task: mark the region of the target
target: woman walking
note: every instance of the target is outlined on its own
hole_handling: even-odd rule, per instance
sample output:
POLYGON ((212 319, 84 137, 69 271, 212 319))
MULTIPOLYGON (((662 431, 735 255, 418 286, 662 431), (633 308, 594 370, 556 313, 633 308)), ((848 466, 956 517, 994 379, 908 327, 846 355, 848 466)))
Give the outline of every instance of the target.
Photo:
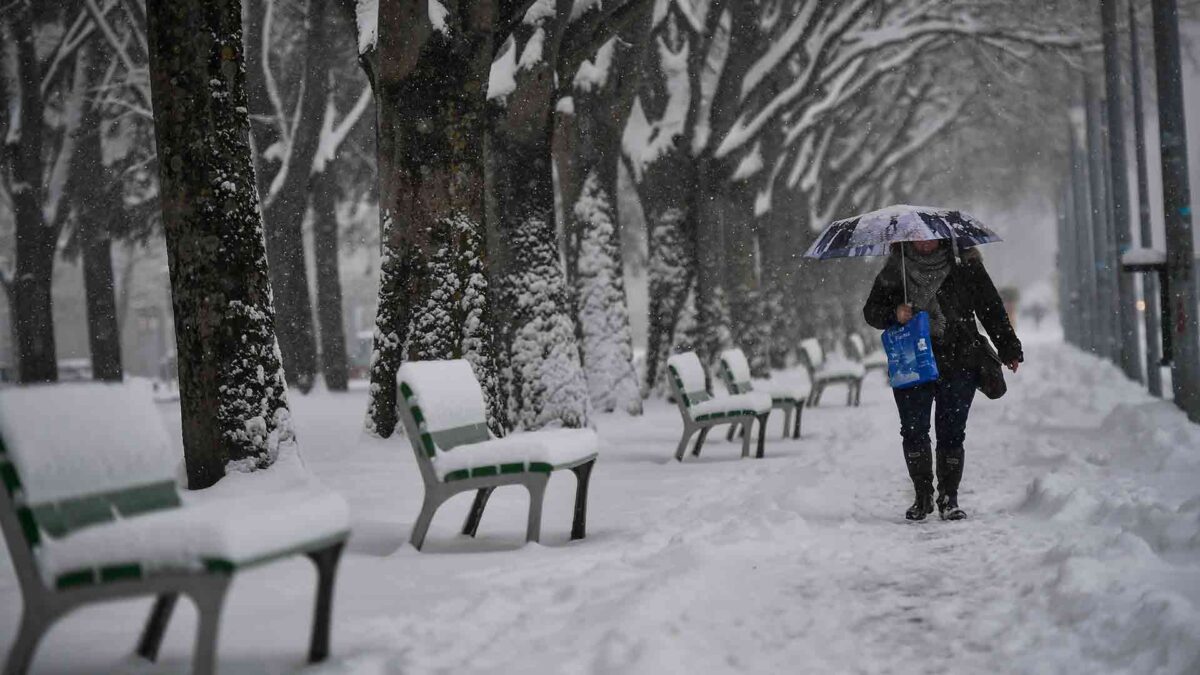
POLYGON ((916 312, 925 311, 929 315, 932 347, 938 366, 938 380, 905 389, 893 389, 900 419, 902 443, 908 471, 917 497, 905 514, 908 520, 923 520, 934 508, 934 462, 929 433, 932 408, 936 440, 937 508, 942 519, 959 520, 967 516, 956 500, 963 469, 966 424, 979 376, 979 360, 983 337, 976 330, 976 316, 990 337, 1003 363, 1015 373, 1023 358, 1022 348, 998 293, 976 249, 970 248, 956 261, 946 240, 895 243, 883 268, 877 276, 863 310, 865 322, 880 330, 908 322, 916 312))

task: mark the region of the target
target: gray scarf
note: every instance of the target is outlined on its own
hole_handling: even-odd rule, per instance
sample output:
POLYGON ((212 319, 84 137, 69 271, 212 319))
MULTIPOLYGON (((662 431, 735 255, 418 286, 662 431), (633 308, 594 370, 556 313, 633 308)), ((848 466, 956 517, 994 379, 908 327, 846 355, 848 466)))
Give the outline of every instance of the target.
POLYGON ((937 292, 951 270, 951 252, 942 246, 928 255, 919 254, 911 245, 901 245, 904 258, 903 263, 894 252, 889 263, 893 265, 897 280, 903 285, 904 281, 900 276, 902 269, 907 279, 907 291, 908 303, 913 306, 914 311, 925 311, 929 314, 931 335, 936 338, 943 336, 947 327, 947 320, 937 299, 937 292))

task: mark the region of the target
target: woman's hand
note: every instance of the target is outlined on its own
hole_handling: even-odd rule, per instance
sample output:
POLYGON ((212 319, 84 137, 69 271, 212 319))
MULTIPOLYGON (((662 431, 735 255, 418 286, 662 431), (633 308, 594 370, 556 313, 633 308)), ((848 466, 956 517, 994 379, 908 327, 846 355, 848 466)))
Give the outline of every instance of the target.
POLYGON ((1014 359, 1006 366, 1014 373, 1016 373, 1018 369, 1020 364, 1019 360, 1014 359))
POLYGON ((913 318, 913 309, 911 305, 907 304, 900 304, 895 311, 895 317, 897 322, 902 325, 907 323, 913 318))

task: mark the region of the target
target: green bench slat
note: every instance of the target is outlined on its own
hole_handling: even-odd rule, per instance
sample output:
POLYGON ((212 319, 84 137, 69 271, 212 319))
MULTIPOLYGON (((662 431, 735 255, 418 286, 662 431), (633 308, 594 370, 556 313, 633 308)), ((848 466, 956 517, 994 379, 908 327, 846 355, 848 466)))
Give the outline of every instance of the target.
POLYGON ((554 469, 554 465, 543 462, 532 462, 527 465, 523 463, 509 463, 501 465, 492 465, 452 471, 443 478, 443 482, 451 482, 471 478, 513 474, 526 472, 543 473, 551 473, 554 469))
POLYGON ((22 486, 20 479, 15 466, 12 462, 5 459, 0 454, 0 482, 8 492, 9 495, 15 497, 22 486))
POLYGON ((143 578, 143 567, 137 563, 120 564, 104 566, 97 570, 87 569, 68 572, 58 575, 55 581, 55 587, 60 590, 91 585, 118 582, 124 580, 139 579, 143 578))
POLYGON ((181 507, 181 502, 173 481, 164 481, 114 491, 34 505, 31 509, 33 517, 39 527, 53 537, 61 537, 81 528, 114 520, 118 514, 123 517, 181 507))
MULTIPOLYGON (((55 580, 55 587, 60 590, 76 587, 116 582, 124 580, 137 579, 152 575, 143 563, 120 563, 93 569, 74 570, 59 574, 55 580)), ((342 532, 336 534, 236 564, 225 559, 205 559, 199 563, 206 572, 216 574, 231 574, 237 570, 255 566, 294 555, 323 549, 345 540, 350 532, 342 532)), ((164 572, 180 572, 179 567, 164 568, 164 572)))
POLYGON ((177 490, 173 482, 160 482, 127 489, 110 495, 111 502, 117 509, 122 516, 127 517, 149 512, 180 507, 182 503, 177 490))
POLYGON ((430 432, 437 447, 443 450, 449 450, 458 446, 482 442, 490 439, 490 434, 485 421, 440 431, 430 432))

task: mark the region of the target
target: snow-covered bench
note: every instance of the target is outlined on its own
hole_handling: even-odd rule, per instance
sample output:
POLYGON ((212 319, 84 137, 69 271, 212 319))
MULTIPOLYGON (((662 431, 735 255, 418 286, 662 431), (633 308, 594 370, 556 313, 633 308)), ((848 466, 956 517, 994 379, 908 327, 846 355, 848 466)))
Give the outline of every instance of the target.
POLYGON ((504 485, 523 485, 531 494, 526 536, 527 542, 539 540, 543 496, 551 472, 569 468, 578 479, 571 539, 585 537, 588 487, 591 472, 598 455, 599 439, 592 430, 557 429, 520 433, 496 439, 489 433, 482 390, 466 360, 407 362, 397 371, 398 387, 404 400, 398 406, 425 485, 423 506, 411 533, 411 545, 420 550, 437 507, 456 494, 467 491, 478 491, 461 533, 474 537, 488 499, 495 488, 504 485))
POLYGON ((316 663, 328 654, 333 587, 339 556, 349 531, 348 510, 344 499, 318 485, 303 471, 293 451, 287 480, 271 481, 265 493, 236 496, 179 493, 174 480, 181 457, 171 447, 147 388, 87 383, 0 389, 0 524, 20 584, 24 605, 20 628, 7 660, 6 675, 26 672, 41 636, 56 620, 82 604, 124 597, 153 595, 157 598, 135 651, 144 658, 154 661, 179 594, 189 596, 200 614, 194 654, 194 673, 214 673, 219 619, 225 593, 236 571, 301 553, 316 563, 319 579, 308 659, 316 663))
POLYGON ((695 352, 687 352, 671 356, 668 361, 669 383, 680 411, 684 426, 683 434, 675 454, 677 460, 682 461, 691 437, 699 432, 692 454, 698 456, 709 430, 714 426, 725 424, 742 424, 748 432, 743 435, 742 458, 749 456, 753 425, 756 419, 759 423, 759 436, 756 457, 763 458, 766 423, 772 407, 771 397, 767 393, 753 392, 714 397, 708 390, 706 372, 695 352))
POLYGON ((812 391, 808 404, 810 408, 819 405, 825 389, 829 384, 845 384, 847 388, 847 406, 856 406, 860 403, 861 387, 866 371, 863 365, 843 357, 834 359, 829 359, 817 338, 809 338, 801 341, 801 358, 812 382, 812 391))
MULTIPOLYGON (((721 352, 719 359, 719 375, 730 394, 744 394, 756 391, 763 391, 771 397, 772 408, 784 411, 783 437, 788 438, 790 433, 793 438, 800 438, 801 420, 804 406, 811 392, 810 383, 787 379, 753 380, 747 358, 741 349, 735 348, 721 352)), ((729 433, 730 441, 735 433, 735 427, 731 426, 729 433)))
POLYGON ((848 335, 848 342, 852 355, 863 367, 865 372, 869 373, 874 370, 881 370, 886 373, 888 366, 887 355, 881 348, 868 352, 863 338, 860 334, 853 332, 848 335))

